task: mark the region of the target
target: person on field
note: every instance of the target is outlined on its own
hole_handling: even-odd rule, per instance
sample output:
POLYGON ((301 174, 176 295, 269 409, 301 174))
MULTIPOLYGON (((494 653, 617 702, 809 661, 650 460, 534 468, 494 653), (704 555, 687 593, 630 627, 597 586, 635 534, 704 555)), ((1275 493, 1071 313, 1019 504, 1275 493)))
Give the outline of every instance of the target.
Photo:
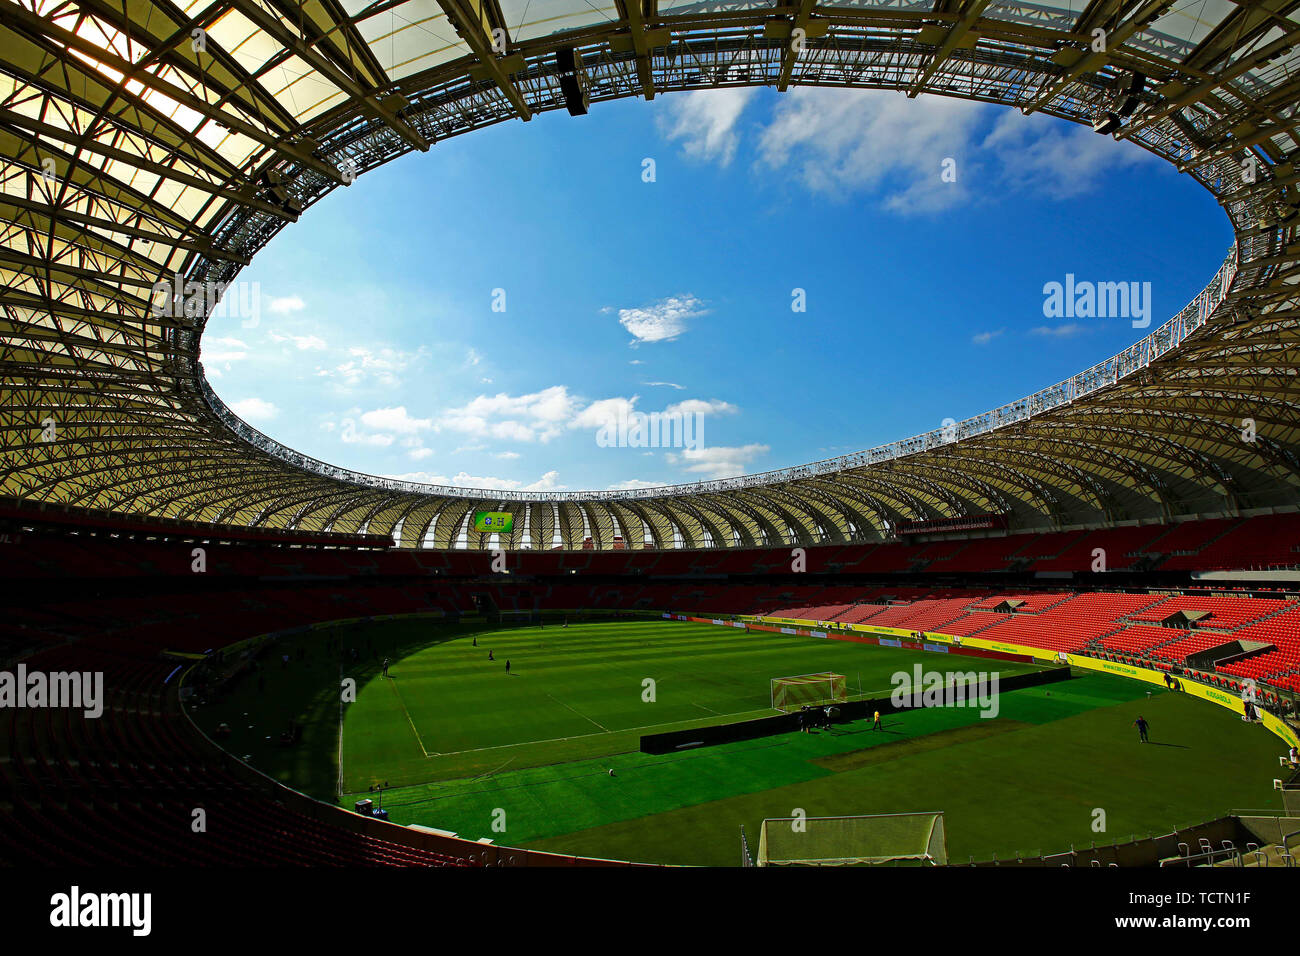
POLYGON ((493 653, 490 649, 489 652, 488 660, 492 661, 494 660, 493 653))
POLYGON ((873 730, 883 730, 880 711, 876 710, 873 717, 873 730))
POLYGON ((1145 718, 1139 715, 1134 723, 1139 732, 1140 738, 1140 742, 1144 743, 1148 742, 1148 735, 1149 725, 1145 718))
POLYGON ((390 660, 386 657, 383 661, 383 675, 386 679, 389 675, 389 666, 390 660))
POLYGON ((511 666, 508 658, 505 663, 505 671, 507 675, 510 673, 511 666))

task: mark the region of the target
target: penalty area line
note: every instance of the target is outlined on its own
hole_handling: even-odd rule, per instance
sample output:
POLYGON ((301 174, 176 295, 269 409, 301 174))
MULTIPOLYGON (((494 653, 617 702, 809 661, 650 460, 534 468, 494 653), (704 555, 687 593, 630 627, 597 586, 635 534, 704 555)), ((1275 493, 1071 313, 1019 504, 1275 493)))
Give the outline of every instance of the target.
MULTIPOLYGON (((449 757, 495 750, 577 740, 604 735, 599 733, 583 734, 508 743, 428 755, 449 757)), ((674 727, 683 724, 698 723, 701 717, 673 722, 660 723, 616 730, 606 730, 605 734, 624 733, 634 733, 638 731, 674 727)), ((735 713, 718 716, 732 718, 749 718, 771 714, 771 708, 735 713)))
POLYGON ((547 692, 547 696, 576 715, 590 722, 599 728, 603 733, 611 733, 609 729, 592 718, 580 712, 571 706, 555 697, 555 696, 547 692))
POLYGON ((422 752, 425 757, 436 756, 439 754, 429 752, 424 745, 421 737, 401 697, 396 685, 396 680, 389 678, 384 678, 389 681, 400 708, 404 714, 422 752))

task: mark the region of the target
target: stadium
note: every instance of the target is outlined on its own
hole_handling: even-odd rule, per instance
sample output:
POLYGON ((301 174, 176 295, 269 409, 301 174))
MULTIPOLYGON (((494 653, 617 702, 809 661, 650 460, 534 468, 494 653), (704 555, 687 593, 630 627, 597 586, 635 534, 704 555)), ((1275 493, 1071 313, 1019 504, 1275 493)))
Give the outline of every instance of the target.
POLYGON ((1292 867, 1300 836, 1300 231, 1300 19, 1291 0, 1096 0, 1079 6, 971 0, 885 3, 449 0, 0 1, 0 148, 3 158, 0 552, 4 581, 0 859, 13 867, 547 867, 855 865, 1273 870, 1292 867), (256 429, 219 397, 203 364, 205 325, 257 254, 331 192, 398 158, 468 132, 561 110, 578 119, 605 101, 744 87, 832 87, 962 99, 1072 122, 1165 159, 1223 206, 1235 241, 1198 295, 1117 354, 1018 400, 906 439, 778 470, 664 486, 584 491, 491 490, 379 477, 318 460, 256 429))

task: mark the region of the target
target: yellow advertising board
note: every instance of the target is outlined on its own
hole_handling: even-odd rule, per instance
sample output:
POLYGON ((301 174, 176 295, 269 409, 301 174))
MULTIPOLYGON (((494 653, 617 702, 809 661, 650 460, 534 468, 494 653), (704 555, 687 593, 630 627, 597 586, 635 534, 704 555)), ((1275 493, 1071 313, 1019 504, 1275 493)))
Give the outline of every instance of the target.
MULTIPOLYGON (((1108 660, 1067 653, 1063 658, 1072 666, 1111 674, 1166 687, 1164 672, 1108 660)), ((1043 661, 1059 661, 1063 655, 1054 650, 967 636, 960 639, 960 646, 1026 656, 1043 661)), ((1240 715, 1243 711, 1243 700, 1234 693, 1190 680, 1179 681, 1183 692, 1226 708, 1240 715)), ((1264 726, 1291 746, 1300 746, 1300 735, 1281 719, 1260 709, 1258 713, 1264 726)), ((912 638, 915 631, 860 624, 835 625, 854 632, 912 638)), ((808 627, 815 622, 767 617, 761 619, 766 623, 808 627)), ((924 633, 921 639, 926 642, 957 643, 953 636, 935 633, 924 633)))
MULTIPOLYGON (((1072 666, 1114 674, 1159 685, 1165 685, 1165 673, 1160 671, 1117 662, 1070 654, 1066 656, 1072 666)), ((1180 685, 1184 693, 1212 702, 1228 709, 1239 715, 1243 714, 1243 701, 1238 694, 1190 680, 1180 680, 1180 685)), ((1262 725, 1291 746, 1300 746, 1300 738, 1294 729, 1275 716, 1261 709, 1257 709, 1262 725)))
POLYGON ((1014 644, 975 637, 962 637, 961 646, 965 647, 998 651, 999 652, 1027 656, 1040 660, 1056 661, 1058 657, 1058 651, 1043 648, 1014 644))
POLYGON ((912 630, 893 628, 881 626, 872 626, 868 624, 852 625, 852 629, 868 633, 882 634, 898 638, 905 638, 909 639, 913 638, 916 632, 912 630))

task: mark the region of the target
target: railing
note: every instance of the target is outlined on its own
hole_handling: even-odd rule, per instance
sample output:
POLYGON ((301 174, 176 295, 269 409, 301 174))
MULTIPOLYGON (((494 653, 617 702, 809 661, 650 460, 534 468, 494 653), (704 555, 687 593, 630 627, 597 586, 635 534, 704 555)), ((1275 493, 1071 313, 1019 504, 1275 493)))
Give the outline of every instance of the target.
POLYGON ((519 501, 594 501, 640 499, 719 492, 771 485, 899 459, 1003 428, 1109 387, 1177 348, 1186 338, 1206 324, 1229 291, 1238 268, 1238 247, 1234 244, 1210 283, 1181 311, 1149 335, 1118 354, 1034 394, 949 426, 863 451, 798 466, 727 479, 614 491, 535 492, 467 488, 420 483, 375 476, 328 464, 279 443, 242 420, 214 393, 199 363, 201 393, 220 420, 245 441, 279 459, 320 476, 387 491, 482 500, 519 501))

